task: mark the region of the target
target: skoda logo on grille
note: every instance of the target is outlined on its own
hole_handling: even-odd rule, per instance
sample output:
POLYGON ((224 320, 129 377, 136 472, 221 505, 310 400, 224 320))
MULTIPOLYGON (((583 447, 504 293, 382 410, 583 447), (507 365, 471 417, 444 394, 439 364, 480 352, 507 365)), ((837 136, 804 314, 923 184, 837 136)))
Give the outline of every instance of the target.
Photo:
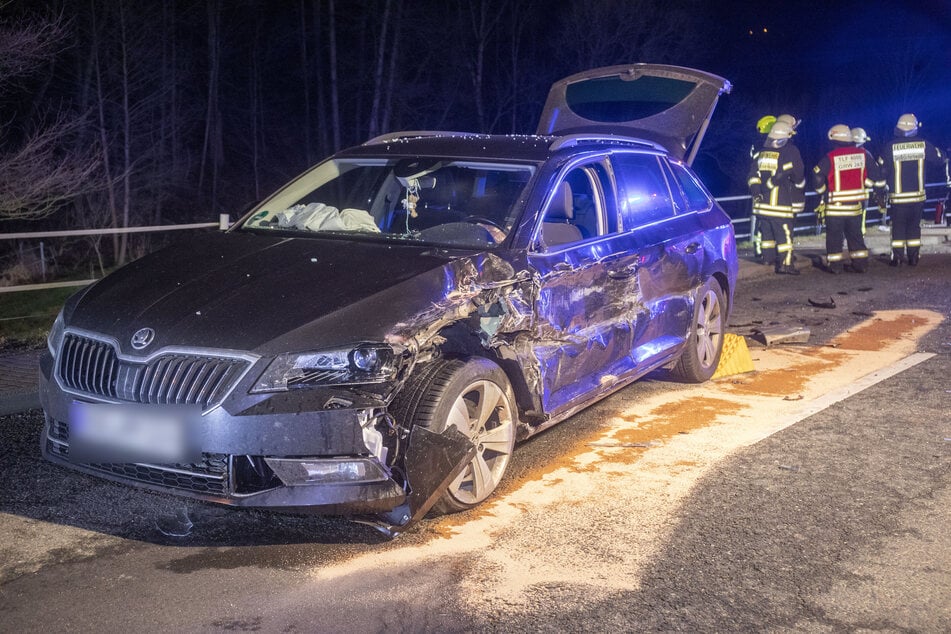
POLYGON ((155 332, 153 329, 146 327, 138 330, 132 335, 131 342, 132 347, 137 350, 143 349, 152 343, 155 336, 155 332))

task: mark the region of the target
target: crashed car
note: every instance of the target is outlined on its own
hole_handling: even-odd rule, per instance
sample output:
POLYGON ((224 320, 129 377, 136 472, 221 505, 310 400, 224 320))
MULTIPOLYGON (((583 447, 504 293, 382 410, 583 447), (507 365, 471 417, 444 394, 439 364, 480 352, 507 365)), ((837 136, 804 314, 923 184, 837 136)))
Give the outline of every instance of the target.
POLYGON ((718 363, 738 269, 731 221, 689 168, 719 96, 731 87, 722 77, 679 67, 636 64, 589 71, 554 84, 535 135, 497 136, 443 132, 412 132, 387 135, 338 153, 284 186, 223 233, 198 236, 132 262, 72 297, 56 320, 41 364, 42 454, 54 462, 125 483, 235 506, 358 516, 395 534, 431 510, 448 513, 474 507, 492 494, 506 471, 515 445, 661 366, 686 381, 707 381, 718 363))

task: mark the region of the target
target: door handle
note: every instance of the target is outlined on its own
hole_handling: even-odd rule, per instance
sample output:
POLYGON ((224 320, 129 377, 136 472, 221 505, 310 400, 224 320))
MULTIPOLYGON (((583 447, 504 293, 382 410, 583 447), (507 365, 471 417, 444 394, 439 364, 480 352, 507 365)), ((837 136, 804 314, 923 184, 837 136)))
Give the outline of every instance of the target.
POLYGON ((701 245, 697 242, 694 242, 687 245, 685 249, 685 254, 692 254, 698 251, 701 245))

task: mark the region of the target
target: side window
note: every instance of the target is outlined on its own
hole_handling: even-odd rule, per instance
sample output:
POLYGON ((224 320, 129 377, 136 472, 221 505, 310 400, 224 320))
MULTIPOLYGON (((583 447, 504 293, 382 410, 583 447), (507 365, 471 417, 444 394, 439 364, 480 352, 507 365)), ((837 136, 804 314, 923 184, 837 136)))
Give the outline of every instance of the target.
POLYGON ((636 227, 672 217, 674 212, 669 189, 657 157, 652 154, 616 154, 612 158, 618 183, 619 208, 622 225, 622 230, 629 230, 636 227))
POLYGON ((694 176, 683 166, 677 163, 671 163, 670 166, 677 181, 685 197, 687 206, 686 211, 704 211, 708 209, 713 205, 709 195, 698 182, 694 176))
POLYGON ((597 162, 576 167, 567 172, 556 188, 554 196, 544 215, 541 231, 542 240, 546 246, 551 247, 580 241, 606 234, 615 230, 615 224, 608 211, 609 206, 613 209, 613 196, 606 190, 605 185, 608 181, 605 167, 597 162))

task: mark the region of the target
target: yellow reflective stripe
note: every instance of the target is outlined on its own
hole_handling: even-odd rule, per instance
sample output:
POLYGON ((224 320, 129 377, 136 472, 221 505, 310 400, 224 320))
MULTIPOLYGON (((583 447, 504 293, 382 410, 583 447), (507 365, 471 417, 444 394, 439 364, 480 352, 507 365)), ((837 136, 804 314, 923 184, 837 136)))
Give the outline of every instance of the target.
POLYGON ((903 240, 892 240, 890 245, 894 248, 901 248, 905 246, 905 241, 903 240))
POLYGON ((910 239, 906 241, 906 246, 911 247, 920 247, 922 243, 920 239, 910 239))
POLYGON ((762 241, 761 242, 761 247, 765 249, 768 248, 775 248, 777 243, 773 240, 764 240, 762 241))
POLYGON ((918 193, 896 194, 890 194, 889 199, 890 202, 898 204, 906 203, 923 202, 927 199, 924 193, 918 193))
POLYGON ((855 217, 860 216, 862 212, 861 209, 857 210, 839 210, 826 207, 826 216, 831 217, 855 217))
POLYGON ((823 184, 819 186, 816 190, 817 193, 821 194, 825 193, 826 189, 827 189, 825 184, 823 182, 823 184))
POLYGON ((767 210, 759 209, 754 209, 754 213, 757 215, 780 218, 793 218, 795 213, 789 212, 783 212, 767 210))
POLYGON ((757 176, 753 177, 752 177, 748 180, 748 184, 752 185, 753 184, 759 184, 763 181, 757 176))
POLYGON ((792 245, 788 243, 782 243, 777 246, 777 251, 782 252, 787 252, 791 250, 792 249, 792 245))
POLYGON ((851 259, 868 258, 869 254, 868 250, 857 250, 859 251, 850 252, 851 259))
POLYGON ((782 170, 784 171, 789 170, 793 168, 793 162, 787 162, 782 165, 782 170))
POLYGON ((842 261, 844 257, 842 253, 836 253, 832 254, 827 254, 827 261, 830 262, 837 262, 842 261))
POLYGON ((830 202, 843 201, 853 201, 862 200, 867 197, 866 191, 863 187, 862 189, 842 190, 830 192, 829 198, 830 202))

